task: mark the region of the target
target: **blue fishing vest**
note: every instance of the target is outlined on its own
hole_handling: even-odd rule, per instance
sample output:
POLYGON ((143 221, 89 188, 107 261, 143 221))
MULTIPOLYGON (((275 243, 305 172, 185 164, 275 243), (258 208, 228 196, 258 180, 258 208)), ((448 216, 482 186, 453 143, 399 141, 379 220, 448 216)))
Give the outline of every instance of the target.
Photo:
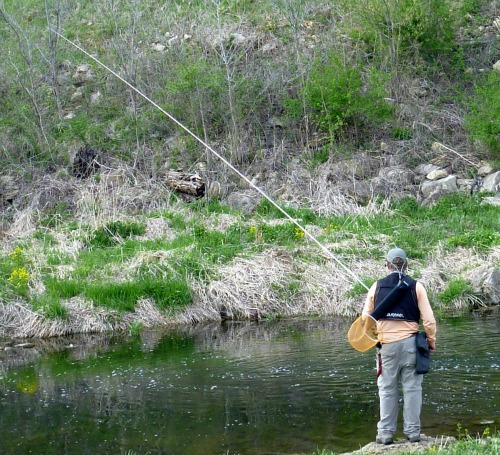
MULTIPOLYGON (((420 312, 418 306, 416 294, 416 285, 417 281, 404 274, 404 282, 409 282, 409 286, 399 290, 395 302, 387 313, 380 319, 389 320, 398 320, 414 322, 419 322, 420 316, 420 312)), ((392 273, 382 279, 378 280, 374 298, 375 309, 384 299, 399 283, 399 273, 392 273)))

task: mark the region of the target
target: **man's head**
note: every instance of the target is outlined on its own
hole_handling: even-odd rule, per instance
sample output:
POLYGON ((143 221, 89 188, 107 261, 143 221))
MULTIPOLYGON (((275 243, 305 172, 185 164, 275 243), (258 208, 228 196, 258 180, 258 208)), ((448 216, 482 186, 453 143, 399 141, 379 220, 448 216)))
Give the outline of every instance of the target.
POLYGON ((386 257, 387 267, 391 270, 398 270, 402 271, 406 270, 407 266, 407 256, 404 250, 400 248, 393 248, 388 252, 386 257))

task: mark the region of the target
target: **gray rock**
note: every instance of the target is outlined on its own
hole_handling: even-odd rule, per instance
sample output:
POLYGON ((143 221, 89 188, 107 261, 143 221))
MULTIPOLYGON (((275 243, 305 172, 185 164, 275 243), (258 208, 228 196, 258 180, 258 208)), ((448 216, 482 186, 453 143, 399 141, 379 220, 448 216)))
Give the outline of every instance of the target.
POLYGON ((487 175, 484 179, 482 185, 482 189, 485 191, 490 191, 496 193, 496 192, 500 192, 500 171, 497 172, 492 174, 487 175))
POLYGON ((403 186, 406 187, 408 183, 413 183, 415 175, 412 171, 403 166, 391 166, 380 169, 378 177, 386 181, 391 185, 395 185, 397 187, 403 186))
POLYGON ((427 174, 426 177, 429 180, 434 181, 442 179, 448 176, 449 175, 447 171, 443 169, 436 169, 427 174))
POLYGON ((247 215, 251 214, 258 204, 258 199, 256 196, 245 193, 233 193, 228 196, 227 204, 231 209, 240 211, 247 215))
POLYGON ((446 177, 436 181, 424 181, 421 186, 421 191, 425 199, 430 198, 433 193, 444 195, 452 193, 458 190, 457 181, 457 177, 454 175, 450 175, 446 177))
POLYGON ((419 165, 415 168, 415 172, 419 175, 427 175, 433 171, 441 169, 440 168, 440 167, 436 165, 429 163, 425 164, 421 164, 419 165))
POLYGON ((482 295, 486 304, 496 305, 500 303, 500 270, 487 266, 483 266, 469 272, 468 276, 474 291, 482 295))
POLYGON ((386 197, 389 193, 389 185, 386 180, 378 177, 369 180, 363 181, 357 181, 351 186, 347 187, 347 193, 352 197, 359 203, 366 204, 375 197, 386 197))
POLYGON ((500 206, 500 196, 494 196, 492 197, 486 197, 482 200, 480 205, 491 205, 500 206))
POLYGON ((0 207, 4 203, 13 201, 19 193, 20 189, 18 184, 12 176, 8 175, 0 175, 0 207))
POLYGON ((343 455, 374 455, 396 453, 416 453, 428 450, 432 447, 444 448, 456 442, 456 438, 448 436, 433 437, 422 434, 421 437, 421 441, 417 443, 410 443, 405 439, 395 440, 393 444, 389 445, 384 445, 373 442, 356 451, 346 453, 343 455))
POLYGON ((483 177, 484 177, 493 172, 493 168, 491 164, 487 163, 485 163, 480 166, 477 172, 477 175, 483 177))

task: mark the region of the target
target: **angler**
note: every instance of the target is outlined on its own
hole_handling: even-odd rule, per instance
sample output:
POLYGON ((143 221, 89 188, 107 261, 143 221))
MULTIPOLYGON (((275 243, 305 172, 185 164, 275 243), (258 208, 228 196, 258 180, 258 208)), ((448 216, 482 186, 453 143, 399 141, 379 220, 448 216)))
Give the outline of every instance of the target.
POLYGON ((390 273, 373 284, 368 292, 361 320, 369 325, 376 323, 377 357, 377 380, 380 402, 380 419, 377 425, 377 433, 376 442, 385 445, 392 444, 397 425, 399 401, 399 381, 402 385, 404 402, 404 424, 403 431, 410 442, 419 442, 421 429, 420 416, 422 404, 422 388, 423 374, 428 371, 429 353, 436 349, 436 322, 424 286, 419 282, 406 275, 408 262, 406 252, 399 248, 394 248, 389 251, 386 257, 386 266, 390 273), (427 363, 423 370, 420 365, 421 357, 419 354, 422 350, 427 363), (424 332, 419 333, 419 320, 423 322, 424 332))

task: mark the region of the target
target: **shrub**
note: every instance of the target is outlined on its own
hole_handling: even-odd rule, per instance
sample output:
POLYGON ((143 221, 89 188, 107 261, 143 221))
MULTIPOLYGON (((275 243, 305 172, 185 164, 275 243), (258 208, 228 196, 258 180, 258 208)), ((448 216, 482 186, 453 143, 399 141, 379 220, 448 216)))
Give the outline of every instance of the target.
POLYGON ((360 64, 347 61, 335 52, 331 52, 325 61, 318 59, 314 61, 302 94, 304 98, 312 120, 318 130, 333 137, 342 137, 349 127, 359 127, 370 122, 377 124, 390 117, 391 108, 384 98, 386 96, 384 87, 387 77, 374 69, 364 73, 360 64))
POLYGON ((474 93, 469 102, 469 111, 466 117, 466 128, 470 136, 486 145, 493 154, 495 158, 500 159, 500 71, 492 71, 486 76, 479 79, 476 83, 474 93))

